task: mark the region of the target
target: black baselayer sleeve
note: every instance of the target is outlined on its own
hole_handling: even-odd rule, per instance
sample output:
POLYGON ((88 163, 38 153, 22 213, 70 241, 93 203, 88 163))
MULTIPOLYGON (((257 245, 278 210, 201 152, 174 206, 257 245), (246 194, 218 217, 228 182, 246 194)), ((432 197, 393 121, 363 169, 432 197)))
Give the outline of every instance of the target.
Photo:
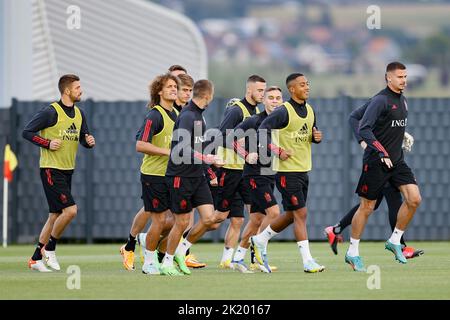
MULTIPOLYGON (((318 130, 320 129, 317 126, 317 120, 316 115, 314 110, 313 112, 314 116, 313 129, 314 127, 318 130)), ((320 141, 316 141, 314 138, 314 136, 312 136, 312 142, 318 144, 322 142, 320 141)))
POLYGON ((267 136, 266 140, 268 145, 263 145, 262 148, 266 148, 272 150, 277 156, 283 151, 280 147, 273 144, 271 138, 271 129, 279 129, 283 128, 287 126, 289 119, 288 112, 285 106, 280 106, 273 111, 261 124, 258 129, 258 138, 262 134, 266 134, 267 136))
POLYGON ((226 147, 227 130, 233 130, 236 126, 242 122, 243 118, 243 114, 241 108, 237 106, 233 106, 227 111, 229 112, 225 112, 225 116, 219 127, 220 132, 221 131, 222 135, 223 147, 226 147))
POLYGON ((155 110, 151 110, 147 115, 141 127, 136 135, 136 141, 142 141, 151 143, 152 137, 162 131, 164 125, 162 116, 159 111, 155 110))
POLYGON ((90 134, 86 118, 84 112, 80 109, 79 108, 82 118, 82 122, 80 132, 80 143, 83 147, 88 148, 92 148, 92 146, 90 146, 87 144, 85 135, 88 134, 88 135, 90 134))
POLYGON ((382 95, 378 95, 372 99, 368 105, 366 110, 360 122, 359 130, 359 134, 364 141, 366 142, 368 147, 372 149, 378 153, 380 157, 389 157, 389 155, 385 149, 381 144, 376 138, 373 132, 373 129, 375 125, 377 120, 384 111, 385 111, 387 103, 386 102, 386 97, 382 95))
POLYGON ((50 144, 50 140, 44 138, 37 134, 37 132, 49 127, 53 126, 57 121, 57 112, 52 106, 48 106, 43 108, 33 116, 33 118, 27 124, 24 129, 22 133, 22 137, 34 144, 43 148, 49 149, 50 144))
POLYGON ((360 121, 362 118, 365 112, 370 101, 369 101, 362 106, 352 111, 349 117, 349 123, 354 135, 358 142, 359 143, 363 140, 359 133, 359 129, 360 121))

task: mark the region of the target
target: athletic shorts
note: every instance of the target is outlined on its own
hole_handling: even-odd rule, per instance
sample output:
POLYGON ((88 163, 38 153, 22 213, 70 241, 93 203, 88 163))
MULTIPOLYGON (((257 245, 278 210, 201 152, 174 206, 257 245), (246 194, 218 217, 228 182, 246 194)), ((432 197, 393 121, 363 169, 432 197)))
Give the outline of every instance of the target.
POLYGON ((62 210, 75 204, 74 200, 71 193, 71 182, 72 178, 73 170, 62 170, 50 168, 40 168, 40 175, 46 197, 48 204, 50 213, 62 213, 62 210))
POLYGON ((256 176, 248 176, 246 180, 251 191, 250 193, 251 199, 251 206, 250 213, 254 213, 258 212, 263 214, 267 214, 264 210, 278 204, 274 195, 275 177, 273 176, 264 176, 258 175, 256 176))
POLYGON ((285 211, 291 211, 295 210, 300 209, 306 206, 307 195, 308 191, 309 178, 307 172, 278 172, 275 176, 276 185, 278 189, 282 196, 282 201, 283 207, 285 211))
POLYGON ((369 200, 376 200, 382 192, 385 185, 388 181, 393 186, 397 188, 403 185, 410 184, 417 184, 416 180, 412 171, 409 167, 403 160, 395 164, 393 168, 389 169, 381 162, 380 158, 373 158, 363 163, 362 172, 355 192, 361 197, 363 197, 369 200))
POLYGON ((222 212, 229 211, 235 198, 236 193, 238 193, 242 199, 243 203, 247 204, 251 203, 250 195, 250 191, 247 184, 246 184, 242 175, 242 170, 231 170, 222 168, 218 176, 219 181, 219 185, 217 195, 217 210, 222 212))
POLYGON ((166 183, 164 176, 157 176, 141 174, 142 193, 141 197, 144 203, 144 207, 145 211, 155 213, 160 213, 166 211, 169 207, 169 199, 170 195, 166 183))
MULTIPOLYGON (((239 193, 236 193, 231 205, 231 208, 229 213, 228 218, 237 217, 245 217, 244 212, 244 203, 239 193)), ((214 203, 214 207, 216 211, 217 209, 217 198, 218 186, 211 186, 210 184, 210 188, 214 203)))
POLYGON ((167 186, 170 192, 170 208, 173 214, 178 214, 189 213, 192 209, 202 205, 209 204, 213 205, 213 201, 206 177, 205 176, 197 177, 187 177, 171 176, 166 178, 167 186))

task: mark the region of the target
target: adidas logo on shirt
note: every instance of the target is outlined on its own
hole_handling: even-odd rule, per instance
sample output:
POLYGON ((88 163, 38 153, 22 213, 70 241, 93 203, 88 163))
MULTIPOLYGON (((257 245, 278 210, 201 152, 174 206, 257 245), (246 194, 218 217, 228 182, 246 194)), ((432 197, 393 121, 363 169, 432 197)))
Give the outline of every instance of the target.
POLYGON ((73 123, 65 130, 60 130, 60 135, 62 140, 71 141, 79 141, 79 132, 75 124, 73 123))
POLYGON ((293 140, 294 138, 296 143, 303 142, 308 142, 309 140, 309 129, 307 123, 305 123, 297 132, 293 132, 291 137, 293 140))

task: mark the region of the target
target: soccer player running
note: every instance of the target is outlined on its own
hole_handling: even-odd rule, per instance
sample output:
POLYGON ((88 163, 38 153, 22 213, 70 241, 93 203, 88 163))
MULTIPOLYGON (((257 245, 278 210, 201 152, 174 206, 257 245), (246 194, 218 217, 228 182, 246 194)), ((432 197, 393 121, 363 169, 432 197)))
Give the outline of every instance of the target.
MULTIPOLYGON (((394 230, 397 220, 397 214, 403 202, 400 191, 387 182, 377 200, 374 210, 377 210, 383 199, 385 198, 388 206, 389 220, 392 232, 394 230)), ((337 255, 337 245, 339 241, 343 241, 340 235, 345 228, 350 225, 354 215, 359 207, 359 203, 351 209, 336 225, 325 228, 324 232, 327 237, 333 252, 337 255)), ((355 136, 364 151, 366 149, 367 145, 359 135, 359 124, 370 102, 370 100, 359 108, 355 109, 350 115, 349 119, 350 125, 355 136)), ((403 255, 408 259, 420 256, 425 252, 422 250, 416 250, 412 247, 407 246, 403 236, 399 239, 402 246, 403 255)), ((405 152, 410 152, 414 140, 412 136, 406 132, 401 146, 405 152)))
MULTIPOLYGON (((152 222, 146 236, 145 260, 142 269, 143 273, 150 274, 159 274, 159 265, 156 250, 162 234, 169 231, 173 224, 169 207, 169 193, 165 184, 165 173, 170 153, 170 145, 174 124, 179 112, 174 107, 174 103, 177 98, 178 80, 175 76, 168 74, 157 76, 151 83, 149 88, 150 96, 149 111, 137 135, 136 151, 144 154, 142 164, 140 169, 141 173, 142 197, 146 215, 152 218, 152 222)), ((122 256, 129 255, 129 260, 124 259, 124 267, 130 270, 134 270, 134 259, 124 244, 121 249, 122 256)))
POLYGON ((278 157, 274 158, 273 168, 277 173, 275 178, 277 187, 282 196, 282 201, 285 213, 281 215, 259 234, 250 238, 253 247, 255 251, 255 257, 259 264, 270 270, 265 252, 269 240, 294 222, 294 232, 303 262, 304 272, 311 273, 324 271, 325 267, 317 263, 311 256, 306 226, 307 210, 306 204, 309 180, 308 173, 312 168, 311 149, 312 143, 320 143, 322 139, 322 132, 317 129, 316 118, 313 108, 306 102, 309 97, 309 83, 306 77, 300 73, 295 73, 287 76, 286 83, 291 98, 267 117, 260 126, 258 132, 266 132, 268 141, 272 141, 266 147, 273 151, 278 157))
POLYGON ((396 260, 404 264, 408 262, 402 252, 400 240, 407 226, 421 202, 421 196, 413 173, 404 160, 402 148, 408 112, 406 100, 403 94, 406 84, 407 71, 405 66, 399 62, 392 62, 387 65, 386 72, 387 87, 372 98, 361 120, 359 128, 359 134, 367 146, 364 153, 362 173, 356 191, 360 197, 360 205, 352 221, 352 229, 349 248, 345 256, 345 261, 356 271, 365 272, 365 268, 359 253, 359 242, 369 215, 373 212, 377 200, 387 181, 399 189, 403 196, 404 200, 398 212, 396 225, 391 237, 385 242, 385 248, 393 253, 396 260))
MULTIPOLYGON (((231 267, 231 261, 234 253, 234 249, 238 242, 242 225, 244 222, 244 211, 231 211, 233 203, 236 199, 236 195, 239 194, 247 208, 247 212, 249 212, 251 200, 250 197, 250 191, 242 176, 244 164, 244 160, 237 155, 233 149, 233 146, 226 146, 229 148, 219 148, 218 154, 223 158, 226 164, 221 169, 219 175, 219 183, 217 195, 217 216, 218 222, 224 221, 228 216, 231 220, 226 233, 223 253, 219 267, 226 268, 231 267)), ((246 82, 246 93, 243 99, 228 107, 225 111, 224 118, 219 128, 224 138, 237 127, 236 126, 246 119, 259 112, 257 105, 263 101, 266 82, 263 78, 257 75, 251 75, 246 82)))
POLYGON ((77 207, 71 193, 71 187, 72 175, 75 168, 76 156, 79 143, 88 148, 95 147, 95 139, 89 132, 85 115, 75 104, 81 100, 82 90, 79 76, 71 74, 66 74, 59 79, 58 86, 61 96, 60 100, 40 110, 23 129, 23 137, 41 148, 40 157, 40 175, 49 207, 49 216, 40 234, 38 244, 33 255, 27 263, 30 269, 42 272, 48 272, 61 269, 56 257, 56 245, 64 230, 75 217, 77 213, 77 207), (43 256, 45 259, 49 270, 42 261, 43 256))
POLYGON ((192 274, 185 262, 185 254, 192 244, 199 239, 191 236, 195 232, 197 223, 191 230, 186 239, 180 243, 181 237, 189 222, 191 211, 196 208, 200 216, 200 222, 209 228, 214 224, 215 220, 213 201, 207 180, 204 174, 204 164, 214 164, 218 166, 224 165, 216 156, 202 153, 204 149, 206 125, 202 114, 213 98, 214 92, 213 84, 207 80, 199 80, 194 84, 193 93, 193 98, 180 114, 175 123, 171 147, 171 151, 166 173, 166 179, 167 187, 170 191, 170 208, 175 217, 175 223, 169 234, 167 249, 160 270, 163 275, 175 275, 192 274), (178 271, 174 264, 174 260, 178 265, 181 272, 178 271))
MULTIPOLYGON (((258 141, 256 131, 260 125, 275 108, 282 104, 283 101, 281 89, 275 86, 266 88, 263 102, 265 107, 264 111, 245 120, 234 129, 237 141, 244 136, 250 135, 246 143, 245 149, 236 141, 234 144, 235 150, 240 156, 246 160, 244 165, 243 176, 249 190, 251 190, 250 195, 251 201, 250 216, 242 234, 241 240, 232 260, 233 268, 243 273, 249 273, 249 269, 243 260, 249 247, 249 240, 251 236, 255 235, 260 227, 264 230, 273 220, 279 216, 280 210, 274 195, 275 177, 275 173, 271 168, 270 153, 260 156, 258 148, 258 141)), ((269 266, 270 271, 259 265, 262 272, 267 272, 274 271, 276 267, 269 266)))
MULTIPOLYGON (((180 70, 177 69, 178 73, 177 77, 179 83, 177 98, 173 105, 174 109, 181 113, 182 108, 186 106, 192 96, 194 81, 191 76, 184 73, 179 73, 180 70)), ((194 255, 188 253, 186 257, 186 266, 193 268, 201 268, 206 266, 206 264, 198 261, 194 255)), ((139 233, 136 237, 137 241, 140 246, 140 251, 141 261, 144 262, 144 254, 146 247, 146 233, 139 233)), ((159 242, 157 251, 158 259, 161 263, 163 257, 164 257, 167 245, 167 235, 165 235, 159 242)), ((167 227, 164 229, 168 232, 167 228, 173 225, 173 216, 169 215, 166 220, 167 227)), ((194 222, 194 212, 192 212, 188 230, 191 228, 194 222)), ((213 172, 207 175, 207 177, 212 180, 216 178, 213 172)), ((173 65, 169 70, 174 68, 173 65)), ((173 74, 175 70, 170 73, 173 74)))
MULTIPOLYGON (((135 269, 134 262, 134 256, 136 241, 139 241, 141 252, 141 259, 144 264, 144 254, 146 246, 146 233, 140 233, 145 227, 150 217, 149 213, 145 211, 143 206, 134 217, 133 221, 125 248, 120 250, 122 257, 122 263, 125 269, 131 271, 135 269)), ((173 106, 177 110, 188 102, 191 97, 191 95, 193 84, 193 79, 186 74, 186 69, 178 65, 172 65, 169 69, 170 74, 177 77, 180 85, 178 89, 177 100, 173 102, 173 106)), ((167 219, 166 223, 168 227, 174 223, 166 214, 167 219)), ((161 246, 164 251, 165 249, 165 244, 162 240, 161 246)), ((160 261, 164 255, 158 251, 160 261)))

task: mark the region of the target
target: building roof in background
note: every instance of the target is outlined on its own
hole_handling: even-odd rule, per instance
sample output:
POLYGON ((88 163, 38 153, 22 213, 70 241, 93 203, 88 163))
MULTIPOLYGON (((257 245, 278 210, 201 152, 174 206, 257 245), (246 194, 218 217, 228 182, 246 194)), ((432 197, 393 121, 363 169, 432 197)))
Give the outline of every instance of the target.
POLYGON ((84 98, 92 98, 98 100, 148 100, 148 82, 158 74, 165 72, 170 65, 179 64, 185 67, 194 79, 207 78, 207 54, 204 40, 194 23, 185 16, 163 7, 143 0, 103 0, 93 1, 71 0, 33 0, 32 28, 33 54, 33 72, 32 77, 33 99, 49 100, 59 96, 57 82, 60 76, 67 73, 74 73, 80 76, 84 92, 84 98), (80 29, 71 29, 66 26, 71 15, 70 6, 78 6, 80 10, 80 29))

